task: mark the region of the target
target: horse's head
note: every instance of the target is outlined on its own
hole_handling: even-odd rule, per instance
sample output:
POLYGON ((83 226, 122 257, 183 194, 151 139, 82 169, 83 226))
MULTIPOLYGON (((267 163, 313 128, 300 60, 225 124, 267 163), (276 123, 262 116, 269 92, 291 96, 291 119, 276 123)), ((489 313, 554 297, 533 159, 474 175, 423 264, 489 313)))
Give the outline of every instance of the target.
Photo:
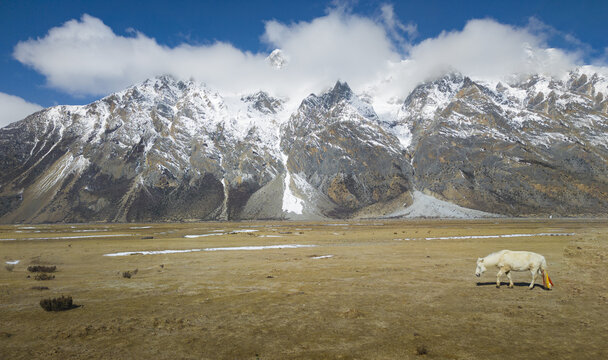
POLYGON ((483 258, 478 258, 477 261, 477 266, 475 274, 478 278, 479 277, 486 271, 486 269, 483 258))

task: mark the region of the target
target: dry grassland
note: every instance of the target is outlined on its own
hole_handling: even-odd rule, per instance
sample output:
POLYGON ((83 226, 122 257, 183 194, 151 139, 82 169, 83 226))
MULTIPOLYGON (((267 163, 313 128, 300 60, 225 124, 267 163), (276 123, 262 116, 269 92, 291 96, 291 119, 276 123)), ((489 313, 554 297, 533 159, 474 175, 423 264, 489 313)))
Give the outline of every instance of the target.
POLYGON ((17 225, 0 227, 0 239, 17 239, 0 241, 0 359, 443 359, 608 359, 608 284, 606 277, 608 250, 608 222, 595 220, 545 220, 426 221, 383 221, 326 223, 298 222, 261 222, 162 224, 17 225), (555 287, 551 292, 543 289, 540 277, 534 290, 528 291, 529 273, 514 273, 515 289, 494 287, 496 270, 490 269, 480 280, 474 276, 476 258, 503 249, 538 251, 546 257, 555 287), (224 251, 207 251, 110 257, 103 254, 120 252, 200 249, 288 244, 313 245, 317 247, 224 251), (70 295, 78 308, 59 312, 45 312, 39 305, 40 299, 70 295), (55 279, 38 282, 26 268, 31 265, 56 265, 55 279), (542 233, 571 233, 575 235, 463 238, 423 240, 427 238, 542 233), (215 233, 224 235, 186 238, 185 235, 202 235, 215 233), (11 270, 5 262, 20 260, 11 270), (245 229, 258 231, 229 233, 245 229))

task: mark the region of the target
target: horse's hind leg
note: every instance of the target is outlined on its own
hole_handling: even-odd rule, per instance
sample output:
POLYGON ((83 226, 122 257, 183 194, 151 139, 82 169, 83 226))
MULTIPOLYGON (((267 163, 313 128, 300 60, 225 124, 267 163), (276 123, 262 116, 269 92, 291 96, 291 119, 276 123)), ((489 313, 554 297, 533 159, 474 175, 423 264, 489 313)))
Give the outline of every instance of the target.
POLYGON ((513 288, 514 286, 511 275, 511 271, 509 270, 510 271, 506 271, 506 274, 509 280, 509 288, 513 288))
POLYGON ((538 271, 538 269, 536 268, 530 270, 532 274, 532 278, 531 283, 529 287, 529 289, 533 289, 534 287, 536 275, 538 271))

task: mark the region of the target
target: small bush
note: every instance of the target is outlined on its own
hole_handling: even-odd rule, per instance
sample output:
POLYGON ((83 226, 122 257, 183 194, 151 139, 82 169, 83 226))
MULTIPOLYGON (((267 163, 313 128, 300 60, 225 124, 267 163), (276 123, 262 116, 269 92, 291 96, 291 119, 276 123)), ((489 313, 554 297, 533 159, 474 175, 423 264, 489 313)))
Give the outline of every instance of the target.
POLYGON ((49 288, 45 286, 34 286, 30 289, 35 290, 49 290, 49 288))
POLYGON ((416 349, 417 356, 418 355, 424 355, 428 354, 428 350, 425 345, 418 345, 416 349))
POLYGON ((43 280, 41 281, 47 280, 51 280, 55 278, 55 276, 54 275, 50 275, 45 273, 40 273, 35 276, 35 280, 43 280))
POLYGON ((44 310, 49 311, 59 311, 70 310, 79 306, 73 304, 72 296, 62 296, 58 298, 53 298, 43 299, 40 301, 40 305, 44 310))
POLYGON ((47 266, 39 265, 36 265, 32 266, 28 266, 27 270, 30 272, 36 272, 51 273, 56 271, 56 266, 47 266))
POLYGON ((136 269, 132 271, 126 271, 122 273, 122 277, 125 278, 129 278, 129 279, 133 276, 137 274, 138 270, 139 269, 136 269))
POLYGON ((6 270, 10 272, 12 272, 14 269, 15 265, 13 264, 6 264, 5 267, 6 270))

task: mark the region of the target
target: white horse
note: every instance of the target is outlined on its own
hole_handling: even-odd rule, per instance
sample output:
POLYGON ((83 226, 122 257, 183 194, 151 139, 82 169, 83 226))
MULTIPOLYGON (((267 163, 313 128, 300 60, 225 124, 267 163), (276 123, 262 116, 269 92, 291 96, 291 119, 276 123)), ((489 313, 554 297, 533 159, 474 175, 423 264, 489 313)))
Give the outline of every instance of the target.
POLYGON ((477 258, 477 266, 475 275, 479 277, 486 271, 486 267, 495 266, 499 269, 497 276, 496 286, 500 288, 500 279, 503 274, 506 274, 509 280, 509 287, 513 288, 513 283, 510 272, 513 271, 530 271, 532 275, 532 280, 528 289, 533 289, 537 273, 543 276, 547 268, 545 257, 536 253, 525 251, 518 251, 502 250, 481 258, 477 258))

